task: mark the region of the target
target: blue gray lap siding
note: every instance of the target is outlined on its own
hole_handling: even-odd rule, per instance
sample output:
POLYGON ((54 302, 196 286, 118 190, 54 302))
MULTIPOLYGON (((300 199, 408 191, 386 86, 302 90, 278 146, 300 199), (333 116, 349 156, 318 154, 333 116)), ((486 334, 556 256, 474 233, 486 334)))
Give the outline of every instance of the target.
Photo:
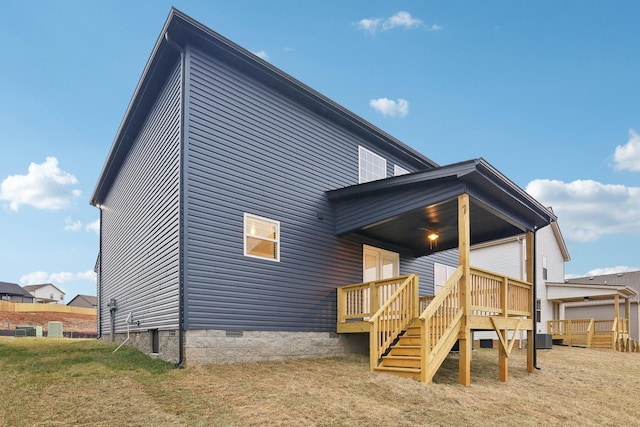
MULTIPOLYGON (((185 188, 185 325, 187 329, 227 329, 305 331, 334 331, 336 319, 335 287, 362 281, 362 241, 355 236, 336 237, 332 210, 324 191, 358 183, 358 146, 363 145, 386 158, 389 171, 396 164, 413 171, 416 166, 376 146, 249 77, 195 49, 187 49, 187 99, 184 166, 185 188), (243 256, 243 216, 245 212, 280 221, 281 229, 280 263, 243 256)), ((426 276, 433 275, 432 260, 407 258, 402 256, 401 265, 426 276)))
POLYGON ((175 65, 145 121, 104 201, 101 211, 101 232, 99 293, 100 329, 103 334, 111 330, 109 309, 107 305, 113 297, 117 302, 116 332, 122 333, 127 331, 126 317, 131 313, 134 321, 131 331, 151 329, 178 329, 179 310, 179 232, 180 108, 181 92, 180 67, 175 65))

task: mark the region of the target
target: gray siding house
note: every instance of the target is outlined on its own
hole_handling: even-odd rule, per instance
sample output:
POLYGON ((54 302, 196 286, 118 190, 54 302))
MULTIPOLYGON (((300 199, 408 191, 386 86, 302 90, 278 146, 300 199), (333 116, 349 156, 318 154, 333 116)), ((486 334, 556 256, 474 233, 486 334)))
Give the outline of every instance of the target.
MULTIPOLYGON (((565 281, 566 284, 575 285, 585 285, 586 288, 592 287, 597 288, 611 287, 612 289, 619 288, 627 288, 636 292, 636 295, 630 297, 628 306, 621 300, 618 311, 622 317, 628 319, 630 338, 636 341, 640 341, 640 271, 632 271, 630 272, 618 273, 569 279, 565 281)), ((581 302, 571 302, 564 304, 564 318, 568 319, 591 318, 598 320, 607 319, 613 319, 615 311, 615 305, 613 299, 605 300, 595 300, 591 301, 588 297, 581 302)))
POLYGON ((434 264, 458 266, 457 241, 455 225, 458 212, 443 201, 454 201, 460 192, 472 194, 472 215, 477 212, 485 225, 471 236, 476 242, 504 237, 546 225, 556 218, 482 159, 442 167, 324 96, 173 8, 149 59, 109 153, 90 202, 100 210, 100 252, 97 263, 98 333, 101 338, 122 341, 130 334, 129 344, 177 363, 228 362, 331 355, 366 350, 367 334, 336 334, 336 288, 344 285, 412 273, 420 275, 422 295, 433 294, 434 264), (438 223, 442 238, 435 244, 428 242, 424 231, 438 223), (434 215, 451 218, 450 222, 435 223, 434 215), (408 230, 424 230, 408 239, 408 230))
POLYGON ((0 300, 12 302, 27 303, 33 303, 35 299, 33 295, 23 288, 17 284, 5 282, 0 282, 0 300))

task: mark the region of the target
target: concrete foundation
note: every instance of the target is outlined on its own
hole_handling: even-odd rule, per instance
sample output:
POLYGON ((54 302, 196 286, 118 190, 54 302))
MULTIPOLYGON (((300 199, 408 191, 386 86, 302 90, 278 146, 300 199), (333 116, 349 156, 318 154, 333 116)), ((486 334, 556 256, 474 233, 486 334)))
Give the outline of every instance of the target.
MULTIPOLYGON (((184 354, 183 365, 188 366, 215 363, 230 363, 283 360, 289 359, 329 357, 347 354, 368 354, 369 340, 368 334, 340 334, 325 332, 246 331, 202 330, 189 330, 184 332, 184 354)), ((174 363, 179 360, 179 331, 158 331, 158 351, 153 353, 153 330, 138 332, 130 332, 129 339, 125 345, 136 348, 146 354, 174 363)), ((127 333, 117 333, 114 337, 115 343, 122 343, 127 337, 127 333)), ((102 339, 110 342, 112 337, 108 334, 103 334, 102 339)))
MULTIPOLYGON (((179 359, 179 335, 177 330, 157 330, 158 338, 158 351, 154 353, 153 350, 152 330, 138 332, 130 332, 129 339, 125 345, 135 348, 144 353, 153 357, 157 357, 170 362, 177 362, 179 359)), ((119 344, 126 340, 128 334, 124 333, 116 333, 114 341, 119 344)), ((111 336, 108 334, 103 334, 102 339, 106 341, 111 341, 111 336)))
POLYGON ((368 354, 368 334, 340 334, 324 332, 247 331, 197 330, 186 331, 185 344, 185 364, 190 365, 213 363, 229 363, 282 360, 290 359, 327 357, 348 354, 368 354))

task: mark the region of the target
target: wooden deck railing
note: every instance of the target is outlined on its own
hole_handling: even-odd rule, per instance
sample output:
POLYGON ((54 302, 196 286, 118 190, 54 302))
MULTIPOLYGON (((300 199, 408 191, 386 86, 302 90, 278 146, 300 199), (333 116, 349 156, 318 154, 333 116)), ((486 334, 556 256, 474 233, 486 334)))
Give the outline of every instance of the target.
POLYGON ((390 347, 394 341, 416 316, 418 309, 418 296, 419 284, 417 275, 413 274, 408 276, 397 289, 371 317, 368 322, 371 324, 370 339, 370 361, 372 370, 376 367, 383 355, 390 347))
POLYGON ((548 321, 548 329, 554 339, 559 339, 566 340, 569 346, 577 345, 581 345, 589 347, 591 344, 591 339, 593 335, 594 327, 594 319, 583 318, 581 319, 555 320, 548 321))
POLYGON ((465 312, 459 303, 459 283, 463 273, 463 267, 458 268, 434 298, 429 300, 422 299, 429 304, 419 317, 421 329, 421 336, 422 382, 429 382, 439 367, 441 360, 435 361, 436 357, 443 354, 442 350, 451 339, 462 316, 465 312))
MULTIPOLYGON (((338 329, 342 327, 347 327, 348 322, 365 322, 371 318, 378 310, 410 276, 406 275, 388 279, 349 285, 337 288, 338 329)), ((359 332, 368 332, 368 324, 367 329, 359 332)))
POLYGON ((596 320, 588 318, 580 319, 552 320, 548 321, 548 329, 553 339, 560 339, 566 342, 567 345, 572 346, 576 345, 590 347, 594 346, 598 347, 615 349, 618 340, 628 339, 629 329, 629 321, 625 318, 618 318, 603 320, 596 320))
POLYGON ((473 315, 484 316, 505 316, 506 309, 506 316, 530 316, 530 304, 532 287, 529 283, 478 268, 471 267, 471 310, 473 315))

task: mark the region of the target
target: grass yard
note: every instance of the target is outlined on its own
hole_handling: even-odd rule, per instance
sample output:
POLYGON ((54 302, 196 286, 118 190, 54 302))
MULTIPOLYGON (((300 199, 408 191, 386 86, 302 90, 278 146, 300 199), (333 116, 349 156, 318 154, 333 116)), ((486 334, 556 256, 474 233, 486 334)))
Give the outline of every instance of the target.
POLYGON ((103 426, 390 426, 441 426, 636 425, 639 419, 638 384, 640 377, 640 354, 588 349, 559 347, 539 351, 538 364, 542 369, 532 374, 525 372, 525 350, 514 350, 510 359, 510 381, 501 384, 497 379, 497 350, 479 349, 473 353, 471 387, 457 385, 457 356, 451 355, 430 385, 383 374, 369 373, 367 357, 349 356, 339 358, 204 366, 175 370, 171 364, 150 359, 133 349, 124 347, 114 354, 114 345, 94 340, 80 340, 0 337, 0 390, 3 405, 0 415, 1 426, 59 426, 80 425, 103 426))

